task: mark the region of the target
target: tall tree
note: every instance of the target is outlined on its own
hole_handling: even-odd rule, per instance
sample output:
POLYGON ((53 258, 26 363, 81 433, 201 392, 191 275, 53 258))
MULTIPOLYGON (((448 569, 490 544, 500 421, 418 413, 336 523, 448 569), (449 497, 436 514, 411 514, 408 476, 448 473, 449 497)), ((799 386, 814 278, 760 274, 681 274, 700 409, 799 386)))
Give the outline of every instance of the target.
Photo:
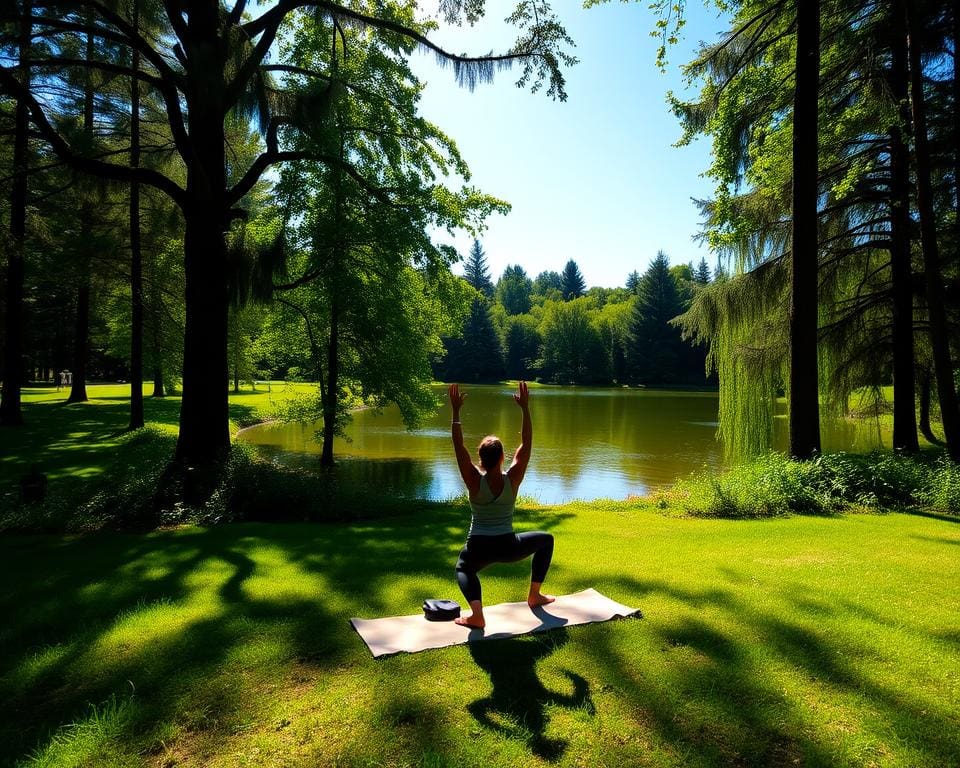
POLYGON ((929 320, 929 337, 932 350, 938 397, 948 452, 954 461, 960 462, 960 410, 954 380, 954 372, 950 349, 949 333, 944 300, 943 277, 935 221, 931 166, 924 87, 922 35, 918 9, 909 2, 897 0, 903 11, 904 29, 907 40, 911 114, 913 123, 916 166, 916 198, 919 218, 929 320))
POLYGON ((586 291, 586 283, 575 261, 571 258, 566 264, 561 275, 561 292, 565 300, 570 300, 578 298, 584 295, 586 291))
POLYGON ((464 265, 464 278, 474 289, 488 298, 492 298, 495 290, 490 275, 486 260, 486 255, 479 241, 475 239, 464 265))
POLYGON ((632 293, 636 293, 639 288, 641 280, 641 274, 636 270, 632 270, 627 277, 625 285, 626 289, 632 293))
POLYGON ((820 57, 820 0, 798 0, 796 4, 796 39, 795 90, 793 107, 791 261, 789 409, 790 454, 798 458, 809 458, 820 450, 818 358, 818 265, 819 261, 818 174, 818 136, 820 57))
MULTIPOLYGON (((22 425, 21 388, 24 376, 23 361, 24 259, 26 231, 29 108, 26 98, 18 98, 16 102, 13 132, 13 180, 10 191, 10 243, 7 256, 5 317, 2 386, 0 393, 0 426, 22 425)), ((30 52, 33 14, 31 0, 23 0, 17 42, 18 59, 16 76, 20 86, 27 91, 30 87, 30 52)))
MULTIPOLYGON (((228 8, 217 0, 198 0, 189 4, 166 3, 166 34, 146 36, 131 27, 129 16, 110 3, 91 2, 78 9, 76 3, 48 1, 33 21, 50 41, 80 33, 108 41, 126 51, 125 61, 132 61, 131 49, 141 51, 141 72, 103 60, 78 59, 59 53, 42 62, 42 66, 91 70, 134 76, 162 97, 187 182, 151 167, 132 168, 86 150, 59 128, 57 111, 62 102, 40 100, 17 76, 14 67, 0 66, 0 91, 27 102, 36 130, 63 161, 82 171, 125 182, 139 181, 165 191, 182 210, 185 222, 186 329, 184 339, 183 394, 176 458, 187 464, 206 464, 229 448, 226 347, 229 268, 224 234, 243 213, 242 201, 270 166, 300 158, 338 164, 337 157, 299 152, 285 146, 291 136, 310 132, 323 117, 336 89, 365 87, 363 83, 338 83, 331 72, 306 71, 297 87, 277 88, 270 79, 277 72, 294 73, 289 64, 268 62, 269 55, 277 50, 282 25, 308 15, 322 16, 338 25, 362 25, 374 35, 402 38, 435 53, 441 61, 453 65, 458 82, 469 87, 492 76, 495 67, 517 62, 524 68, 520 80, 535 87, 549 80, 548 95, 565 98, 561 65, 574 62, 563 48, 570 40, 545 3, 524 2, 512 19, 521 29, 521 38, 508 54, 475 58, 450 54, 427 38, 428 25, 416 21, 414 4, 342 4, 318 0, 273 3, 252 19, 246 16, 247 4, 241 0, 228 8), (239 109, 258 119, 266 147, 249 166, 229 175, 224 120, 239 109)), ((484 3, 455 0, 442 6, 449 22, 478 18, 484 3)), ((3 3, 0 21, 21 23, 22 9, 3 3)))
POLYGON ((694 274, 694 281, 700 285, 708 285, 711 281, 711 271, 705 257, 702 257, 694 274))
POLYGON ((659 251, 641 279, 630 322, 630 341, 627 351, 627 372, 633 382, 646 384, 672 382, 680 377, 683 348, 680 330, 669 322, 682 313, 683 307, 677 282, 670 270, 669 259, 663 251, 659 251))

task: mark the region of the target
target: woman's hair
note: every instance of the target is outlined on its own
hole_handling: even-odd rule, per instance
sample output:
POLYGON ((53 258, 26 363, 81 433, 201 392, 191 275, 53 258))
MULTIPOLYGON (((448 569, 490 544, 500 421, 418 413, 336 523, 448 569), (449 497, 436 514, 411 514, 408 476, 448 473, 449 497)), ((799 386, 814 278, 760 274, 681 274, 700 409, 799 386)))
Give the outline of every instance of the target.
POLYGON ((482 440, 478 448, 481 466, 487 470, 495 468, 503 457, 504 453, 503 447, 499 438, 490 434, 482 440))

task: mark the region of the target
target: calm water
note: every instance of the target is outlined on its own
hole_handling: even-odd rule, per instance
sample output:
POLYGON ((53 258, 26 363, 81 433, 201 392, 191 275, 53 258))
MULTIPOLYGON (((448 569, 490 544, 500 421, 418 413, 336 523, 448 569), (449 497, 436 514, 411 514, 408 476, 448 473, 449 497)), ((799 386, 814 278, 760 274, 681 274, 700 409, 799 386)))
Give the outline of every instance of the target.
MULTIPOLYGON (((722 463, 722 446, 716 441, 717 393, 570 387, 531 389, 531 409, 534 431, 533 457, 520 493, 550 504, 576 499, 619 498, 642 494, 703 468, 716 468, 722 463)), ((444 397, 444 407, 418 431, 406 431, 395 407, 378 414, 367 411, 356 413, 348 430, 349 440, 336 440, 335 448, 340 473, 353 481, 409 497, 443 499, 462 494, 463 487, 452 452, 449 423, 451 417, 444 389, 437 387, 437 397, 444 397)), ((519 442, 520 411, 511 398, 512 390, 503 386, 471 386, 461 415, 466 445, 472 454, 482 437, 492 433, 501 437, 509 458, 519 442)), ((320 425, 266 424, 244 431, 240 438, 258 446, 264 453, 285 464, 317 468, 321 445, 314 437, 320 425)), ((875 425, 842 422, 824 430, 824 449, 868 450, 882 444, 875 425)))

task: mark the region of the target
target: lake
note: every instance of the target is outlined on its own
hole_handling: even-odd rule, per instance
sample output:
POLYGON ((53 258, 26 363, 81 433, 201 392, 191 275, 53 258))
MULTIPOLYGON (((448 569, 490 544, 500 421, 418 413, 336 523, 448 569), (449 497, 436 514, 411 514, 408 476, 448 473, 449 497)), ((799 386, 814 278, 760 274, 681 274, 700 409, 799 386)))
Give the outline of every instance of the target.
MULTIPOLYGON (((519 494, 549 504, 579 499, 614 498, 643 495, 698 470, 720 468, 724 453, 716 437, 718 400, 715 392, 551 386, 531 389, 531 410, 534 432, 532 459, 519 494)), ((444 406, 418 430, 406 431, 395 406, 381 412, 357 411, 347 429, 348 440, 336 439, 335 450, 339 473, 348 480, 409 497, 442 500, 463 494, 464 490, 451 449, 450 412, 444 387, 435 387, 444 406)), ((474 456, 477 444, 486 434, 496 434, 503 442, 509 459, 519 442, 521 415, 508 386, 465 386, 468 396, 461 414, 466 445, 474 456)), ((314 437, 321 424, 309 425, 269 423, 244 430, 239 436, 279 463, 311 469, 318 467, 321 445, 314 437)), ((878 433, 876 423, 845 420, 823 426, 824 450, 868 450, 890 444, 890 436, 878 433)), ((777 419, 779 428, 785 432, 785 419, 777 419)), ((778 434, 780 444, 786 436, 778 434)))

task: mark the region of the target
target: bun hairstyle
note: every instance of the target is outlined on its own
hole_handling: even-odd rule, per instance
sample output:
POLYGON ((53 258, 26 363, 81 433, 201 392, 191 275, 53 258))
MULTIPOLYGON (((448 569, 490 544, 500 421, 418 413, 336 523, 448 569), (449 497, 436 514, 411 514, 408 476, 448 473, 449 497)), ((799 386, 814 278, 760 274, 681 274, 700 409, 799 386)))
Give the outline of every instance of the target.
POLYGON ((496 468, 504 455, 503 445, 498 437, 490 435, 481 440, 478 450, 481 466, 486 470, 490 470, 496 468))

